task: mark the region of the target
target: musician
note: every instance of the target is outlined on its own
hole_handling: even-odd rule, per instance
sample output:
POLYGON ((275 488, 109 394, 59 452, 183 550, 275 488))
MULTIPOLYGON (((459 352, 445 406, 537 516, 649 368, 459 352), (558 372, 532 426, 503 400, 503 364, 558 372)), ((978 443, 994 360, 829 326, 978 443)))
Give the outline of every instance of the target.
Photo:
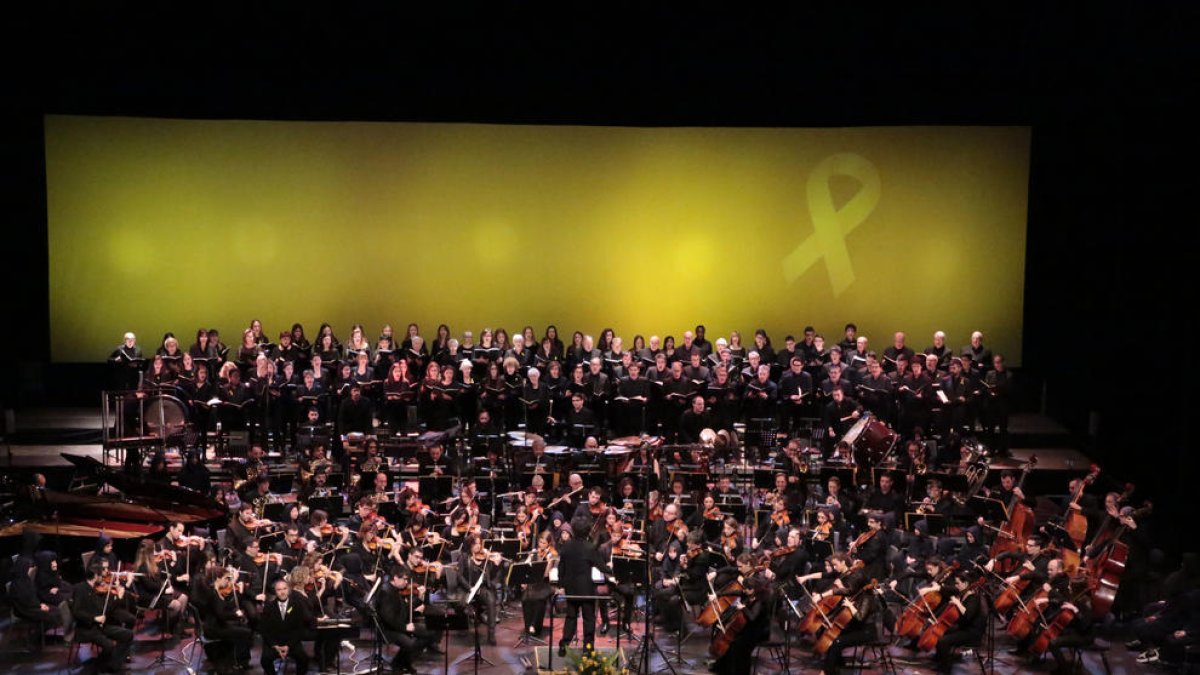
POLYGON ((928 426, 930 404, 933 394, 931 378, 925 371, 921 358, 917 358, 911 362, 908 373, 904 374, 896 386, 899 402, 899 414, 898 419, 900 432, 905 435, 911 435, 916 427, 924 428, 928 426))
POLYGON ((106 584, 102 576, 88 569, 86 582, 78 586, 71 604, 72 613, 75 623, 75 640, 82 642, 89 642, 101 647, 97 661, 102 672, 117 672, 124 668, 134 637, 133 630, 121 625, 114 615, 116 604, 112 601, 118 585, 113 582, 106 584))
MULTIPOLYGON (((627 539, 623 522, 609 531, 609 538, 600 548, 601 557, 609 560, 611 565, 615 556, 637 559, 644 555, 644 551, 635 543, 627 539)), ((619 622, 620 630, 627 633, 631 633, 632 616, 635 603, 636 589, 632 583, 616 583, 610 587, 611 594, 619 600, 620 614, 619 622)), ((608 633, 610 623, 607 600, 605 601, 600 611, 602 622, 600 634, 604 635, 608 633)))
POLYGON ((426 455, 421 455, 418 461, 419 467, 419 474, 423 476, 440 476, 449 475, 450 471, 450 462, 444 455, 444 447, 440 444, 435 444, 430 446, 426 455))
POLYGON ((1003 454, 1008 452, 1008 426, 1013 394, 1012 374, 1008 370, 1002 355, 997 354, 992 357, 992 368, 983 375, 984 392, 982 416, 983 425, 989 434, 994 434, 996 451, 1003 454))
POLYGON ((964 570, 955 575, 953 582, 953 593, 948 601, 956 606, 960 615, 958 620, 942 635, 937 644, 935 656, 938 672, 951 673, 955 658, 954 649, 967 646, 977 647, 981 644, 989 619, 986 603, 979 592, 974 589, 980 576, 972 570, 964 570))
POLYGON ((420 588, 413 586, 409 571, 399 566, 391 570, 388 583, 380 592, 376 600, 379 620, 386 639, 400 648, 392 660, 393 671, 403 673, 415 673, 411 659, 426 649, 439 654, 436 646, 439 639, 438 633, 416 623, 418 613, 423 614, 425 609, 420 588))
POLYGON ((884 370, 889 373, 897 371, 897 362, 902 359, 906 361, 911 361, 914 355, 914 351, 905 345, 906 334, 902 332, 896 332, 893 336, 893 341, 892 345, 886 348, 883 353, 883 362, 884 370))
POLYGON ((565 656, 567 647, 575 637, 580 611, 583 615, 583 641, 585 652, 594 645, 596 606, 595 599, 573 599, 569 596, 592 596, 596 593, 591 571, 594 566, 615 585, 611 570, 595 546, 587 540, 590 528, 590 522, 581 518, 571 520, 572 537, 559 547, 559 583, 567 597, 567 613, 559 645, 559 656, 565 656))
POLYGON ((784 419, 789 429, 796 428, 801 417, 809 416, 809 397, 813 391, 813 384, 812 377, 804 369, 804 361, 801 355, 795 354, 788 361, 788 370, 781 378, 779 384, 779 398, 784 411, 784 419))
POLYGON ((274 675, 276 659, 287 661, 288 657, 296 662, 296 673, 307 673, 309 659, 302 643, 304 633, 314 630, 316 622, 307 603, 297 592, 293 591, 289 582, 285 578, 274 581, 272 597, 264 604, 259 629, 264 639, 260 663, 266 675, 274 675))
POLYGON ((893 476, 889 473, 881 473, 878 480, 878 487, 869 494, 863 505, 862 512, 875 512, 887 517, 892 524, 900 522, 907 505, 904 495, 895 490, 893 476))
POLYGON ((175 551, 166 552, 157 550, 154 541, 145 538, 140 544, 134 563, 134 571, 141 576, 134 578, 134 589, 142 606, 166 612, 166 618, 163 622, 165 634, 175 634, 174 627, 182 617, 189 600, 187 594, 183 592, 177 593, 167 564, 177 555, 175 551))
POLYGON ((742 611, 745 615, 746 624, 733 639, 726 652, 717 658, 712 667, 713 672, 719 675, 749 675, 754 667, 753 653, 759 644, 770 638, 770 622, 774 601, 769 580, 759 576, 748 576, 744 583, 742 611))
POLYGON ((691 408, 684 412, 680 418, 678 428, 680 443, 691 444, 700 443, 700 435, 703 430, 713 428, 715 422, 711 413, 706 408, 706 401, 702 395, 694 395, 691 399, 691 408))
POLYGON ((586 502, 578 503, 569 521, 573 522, 577 519, 582 519, 588 522, 589 532, 596 532, 610 512, 610 507, 603 501, 603 488, 594 486, 588 490, 586 502))
POLYGON ((822 418, 822 424, 826 431, 826 443, 831 445, 835 441, 844 435, 861 415, 861 406, 851 398, 847 397, 843 388, 834 386, 831 390, 831 400, 824 408, 822 418))
POLYGON ((874 642, 876 638, 875 614, 878 610, 878 603, 875 594, 866 587, 874 580, 865 570, 858 566, 852 567, 849 556, 843 553, 836 553, 829 558, 831 573, 816 573, 801 577, 801 581, 816 578, 833 579, 832 586, 826 591, 813 594, 814 603, 829 595, 840 596, 853 607, 853 618, 840 633, 824 655, 823 673, 839 673, 844 663, 842 653, 845 648, 874 642))
POLYGON ((686 525, 679 518, 680 508, 677 504, 669 503, 662 507, 662 517, 654 521, 647 538, 652 551, 659 562, 663 559, 665 550, 678 527, 686 525))
POLYGON ((856 387, 861 395, 859 400, 865 408, 881 420, 891 421, 891 404, 893 393, 892 381, 883 373, 882 365, 872 358, 867 368, 867 375, 860 380, 856 387))
POLYGON ((501 559, 499 554, 485 549, 482 538, 477 534, 467 535, 464 545, 465 556, 460 557, 458 566, 459 588, 464 594, 469 594, 479 583, 474 602, 478 610, 480 604, 486 614, 485 624, 487 629, 487 644, 496 646, 495 631, 498 607, 495 588, 498 581, 501 559))
POLYGON ((963 372, 962 364, 959 359, 951 359, 949 367, 949 374, 939 382, 943 391, 949 402, 942 405, 942 419, 939 425, 944 435, 952 430, 959 431, 966 431, 968 422, 970 418, 970 401, 972 394, 972 385, 963 372))
POLYGON ((623 435, 630 435, 645 431, 644 420, 647 405, 650 399, 651 387, 649 380, 641 377, 641 365, 637 362, 631 362, 625 369, 626 375, 618 381, 616 393, 617 411, 617 433, 623 435))
POLYGON ((249 669, 253 636, 251 629, 246 625, 247 620, 246 615, 236 597, 235 580, 230 569, 213 566, 206 569, 201 593, 193 595, 204 621, 204 633, 208 638, 222 641, 232 648, 232 659, 238 668, 249 669))
POLYGON ((995 567, 996 563, 1004 560, 1013 559, 1019 562, 1019 572, 1006 578, 1005 583, 1012 584, 1022 580, 1028 583, 1022 599, 1032 596, 1036 591, 1037 587, 1048 580, 1050 562, 1054 559, 1049 551, 1044 549, 1045 540, 1039 535, 1035 535, 1028 538, 1025 542, 1023 551, 1019 550, 1004 552, 987 562, 985 568, 991 572, 995 567))
POLYGON ((867 530, 851 543, 848 552, 855 559, 863 563, 864 571, 870 578, 879 580, 885 578, 888 573, 888 557, 889 544, 884 525, 885 514, 873 511, 867 514, 867 530))
POLYGON ((342 401, 339 407, 338 416, 339 433, 344 434, 356 432, 366 434, 373 432, 372 405, 369 399, 363 396, 362 385, 356 382, 350 386, 350 396, 342 401))
POLYGON ((778 399, 778 387, 771 379, 771 370, 769 365, 761 363, 758 367, 756 378, 747 384, 743 392, 743 410, 746 420, 751 420, 759 418, 775 418, 774 408, 778 399))
POLYGON ((806 573, 808 569, 810 560, 808 552, 804 545, 804 532, 798 527, 792 527, 787 529, 784 545, 771 552, 768 570, 771 576, 783 580, 788 580, 806 573))
POLYGON ((857 510, 857 502, 852 496, 842 489, 841 478, 836 475, 831 475, 826 482, 825 496, 822 502, 825 506, 835 510, 835 520, 840 522, 846 514, 854 514, 857 510))
POLYGON ((588 395, 592 409, 602 426, 608 414, 607 402, 611 392, 610 377, 602 371, 603 361, 598 355, 589 360, 589 370, 585 377, 588 395))

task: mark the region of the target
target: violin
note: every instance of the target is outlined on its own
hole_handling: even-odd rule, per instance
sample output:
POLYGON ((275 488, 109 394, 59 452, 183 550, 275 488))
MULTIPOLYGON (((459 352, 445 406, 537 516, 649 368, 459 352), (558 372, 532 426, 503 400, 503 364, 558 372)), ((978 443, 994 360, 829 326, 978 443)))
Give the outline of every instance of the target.
POLYGON ((812 539, 815 541, 827 541, 832 531, 833 523, 827 521, 816 525, 813 530, 812 539))
POLYGON ((790 524, 790 517, 787 511, 777 511, 772 513, 770 517, 773 524, 777 527, 783 527, 790 524))
POLYGON ((797 547, 791 546, 781 546, 770 552, 769 556, 771 559, 775 559, 785 557, 797 550, 797 547))
POLYGON ((303 537, 297 537, 297 539, 290 543, 290 548, 297 551, 306 550, 308 543, 303 537))
POLYGON ((718 507, 714 505, 714 506, 704 511, 703 518, 710 520, 723 520, 724 516, 718 507))
POLYGON ((879 530, 870 529, 858 536, 849 546, 849 551, 852 553, 860 547, 868 542, 879 530))
POLYGON ((721 541, 722 547, 729 550, 733 550, 738 548, 739 543, 737 535, 732 535, 722 536, 721 541))
POLYGON ((261 552, 255 556, 254 561, 255 565, 263 565, 268 563, 276 565, 282 565, 282 554, 271 552, 261 552))
POLYGON ((365 546, 368 550, 373 552, 381 549, 390 551, 396 546, 397 542, 393 539, 377 538, 365 543, 365 546))
POLYGON ((661 505, 656 505, 650 509, 647 516, 647 520, 650 522, 655 522, 663 517, 663 509, 661 505))
POLYGON ((501 561, 505 560, 499 552, 493 552, 486 549, 482 549, 479 551, 472 553, 472 561, 481 566, 488 562, 499 565, 501 561))
POLYGON ((673 535, 685 524, 679 519, 677 517, 676 519, 666 523, 665 528, 668 534, 673 535))
POLYGON ((207 541, 203 538, 198 536, 181 536, 176 538, 174 542, 175 546, 179 548, 185 548, 189 546, 199 547, 203 547, 207 541))
POLYGON ((435 575, 440 575, 444 565, 440 562, 435 561, 433 562, 426 562, 416 565, 412 568, 413 573, 422 575, 432 573, 435 575))

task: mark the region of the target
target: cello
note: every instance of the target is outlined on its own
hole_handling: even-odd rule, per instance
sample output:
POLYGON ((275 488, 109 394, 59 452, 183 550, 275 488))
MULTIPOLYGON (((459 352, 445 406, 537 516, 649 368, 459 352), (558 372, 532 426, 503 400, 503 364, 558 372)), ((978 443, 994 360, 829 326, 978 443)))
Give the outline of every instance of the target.
POLYGON ((1006 628, 1007 633, 1018 640, 1027 637, 1037 622, 1047 623, 1042 613, 1040 600, 1048 599, 1050 593, 1044 588, 1040 588, 1027 602, 1016 601, 1021 605, 1020 610, 1014 613, 1006 628))
POLYGON ((942 602, 941 586, 959 567, 959 561, 954 561, 942 573, 932 580, 933 586, 921 592, 918 598, 912 600, 896 620, 894 631, 894 635, 912 638, 917 638, 925 627, 928 619, 937 620, 935 612, 942 602))
MULTIPOLYGON (((961 618, 963 609, 952 599, 939 614, 936 621, 929 625, 921 634, 917 643, 918 649, 922 651, 931 651, 936 649, 938 643, 947 630, 961 618)), ((965 597, 976 590, 986 577, 982 577, 973 582, 963 595, 965 597)))
POLYGON ((1100 466, 1092 464, 1088 475, 1080 480, 1073 493, 1064 518, 1064 529, 1075 546, 1076 550, 1063 549, 1062 554, 1065 572, 1069 575, 1074 575, 1080 564, 1080 558, 1079 549, 1083 546, 1088 528, 1087 518, 1079 507, 1078 502, 1083 493, 1086 486, 1092 484, 1100 473, 1100 466))
MULTIPOLYGON (((1015 552, 1026 539, 1033 533, 1035 525, 1035 513, 1014 494, 1007 506, 1008 519, 1001 527, 989 553, 991 558, 995 560, 1001 553, 1015 552)), ((1037 457, 1032 455, 1023 468, 1014 492, 1021 489, 1028 473, 1037 463, 1037 457)), ((1006 559, 998 563, 999 572, 1005 574, 1010 573, 1016 566, 1014 561, 1006 559)))
POLYGON ((831 617, 822 617, 824 628, 813 647, 813 652, 820 656, 824 655, 844 630, 857 616, 857 611, 853 603, 863 592, 875 592, 875 580, 871 580, 851 596, 831 596, 839 599, 839 603, 834 607, 838 611, 831 617))

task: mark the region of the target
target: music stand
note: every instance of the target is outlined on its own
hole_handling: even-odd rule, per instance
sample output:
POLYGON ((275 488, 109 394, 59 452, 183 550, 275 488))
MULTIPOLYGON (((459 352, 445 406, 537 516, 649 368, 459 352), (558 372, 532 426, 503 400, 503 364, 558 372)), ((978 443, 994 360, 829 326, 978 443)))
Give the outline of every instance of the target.
MULTIPOLYGON (((484 611, 482 607, 472 605, 480 589, 488 580, 488 574, 486 566, 481 570, 479 577, 470 592, 465 602, 465 606, 469 612, 467 616, 474 618, 473 627, 474 649, 470 657, 474 662, 474 672, 478 673, 481 662, 486 663, 488 668, 496 665, 483 656, 481 646, 479 634, 479 625, 484 619, 480 616, 484 611)), ((460 659, 455 662, 456 664, 466 659, 460 659)))
POLYGON ((466 631, 469 627, 469 619, 464 605, 446 602, 441 604, 445 611, 436 613, 426 612, 426 625, 430 630, 443 631, 444 635, 444 672, 449 673, 449 637, 451 631, 466 631))
MULTIPOLYGON (((529 561, 525 562, 515 562, 509 566, 504 585, 510 589, 517 587, 522 584, 528 584, 546 578, 549 561, 529 561)), ((547 645, 547 642, 530 634, 522 629, 520 638, 513 648, 534 644, 547 645)))

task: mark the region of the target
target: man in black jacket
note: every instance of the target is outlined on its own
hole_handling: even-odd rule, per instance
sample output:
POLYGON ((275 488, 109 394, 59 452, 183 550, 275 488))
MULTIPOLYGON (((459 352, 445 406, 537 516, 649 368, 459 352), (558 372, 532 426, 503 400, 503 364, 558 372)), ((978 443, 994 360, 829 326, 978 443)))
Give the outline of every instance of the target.
POLYGON ((412 657, 426 649, 435 649, 438 638, 437 633, 415 623, 423 614, 424 608, 420 606, 421 594, 410 593, 411 576, 409 570, 401 567, 394 567, 391 573, 388 585, 381 590, 376 601, 381 626, 388 641, 400 647, 392 663, 394 669, 400 672, 415 672, 412 667, 412 657), (418 603, 416 607, 410 606, 414 601, 418 603))
POLYGON ((362 395, 362 387, 356 383, 351 386, 349 398, 343 400, 340 405, 338 419, 340 433, 344 434, 352 432, 371 433, 373 429, 372 416, 372 403, 362 395))
POLYGON ((133 631, 118 625, 107 615, 117 606, 111 602, 106 604, 107 593, 96 592, 96 583, 100 580, 94 571, 89 571, 87 583, 78 585, 72 601, 72 612, 76 625, 76 642, 92 642, 100 647, 101 652, 98 658, 100 672, 116 672, 122 668, 131 647, 134 637, 133 631))
MULTIPOLYGON (((597 548, 588 541, 589 524, 586 519, 575 518, 571 524, 573 537, 559 546, 559 583, 567 596, 592 596, 596 594, 591 572, 593 567, 598 569, 615 584, 611 570, 597 548)), ((596 600, 567 600, 567 614, 559 645, 559 656, 565 656, 567 647, 575 637, 579 613, 583 613, 584 650, 594 647, 596 600)))
POLYGON ((259 625, 263 638, 262 656, 260 662, 266 675, 275 675, 274 662, 278 659, 285 660, 291 658, 296 662, 296 673, 307 673, 309 660, 302 643, 303 635, 315 626, 315 620, 306 601, 297 593, 292 592, 289 582, 284 579, 277 579, 274 584, 274 593, 264 604, 259 625))

